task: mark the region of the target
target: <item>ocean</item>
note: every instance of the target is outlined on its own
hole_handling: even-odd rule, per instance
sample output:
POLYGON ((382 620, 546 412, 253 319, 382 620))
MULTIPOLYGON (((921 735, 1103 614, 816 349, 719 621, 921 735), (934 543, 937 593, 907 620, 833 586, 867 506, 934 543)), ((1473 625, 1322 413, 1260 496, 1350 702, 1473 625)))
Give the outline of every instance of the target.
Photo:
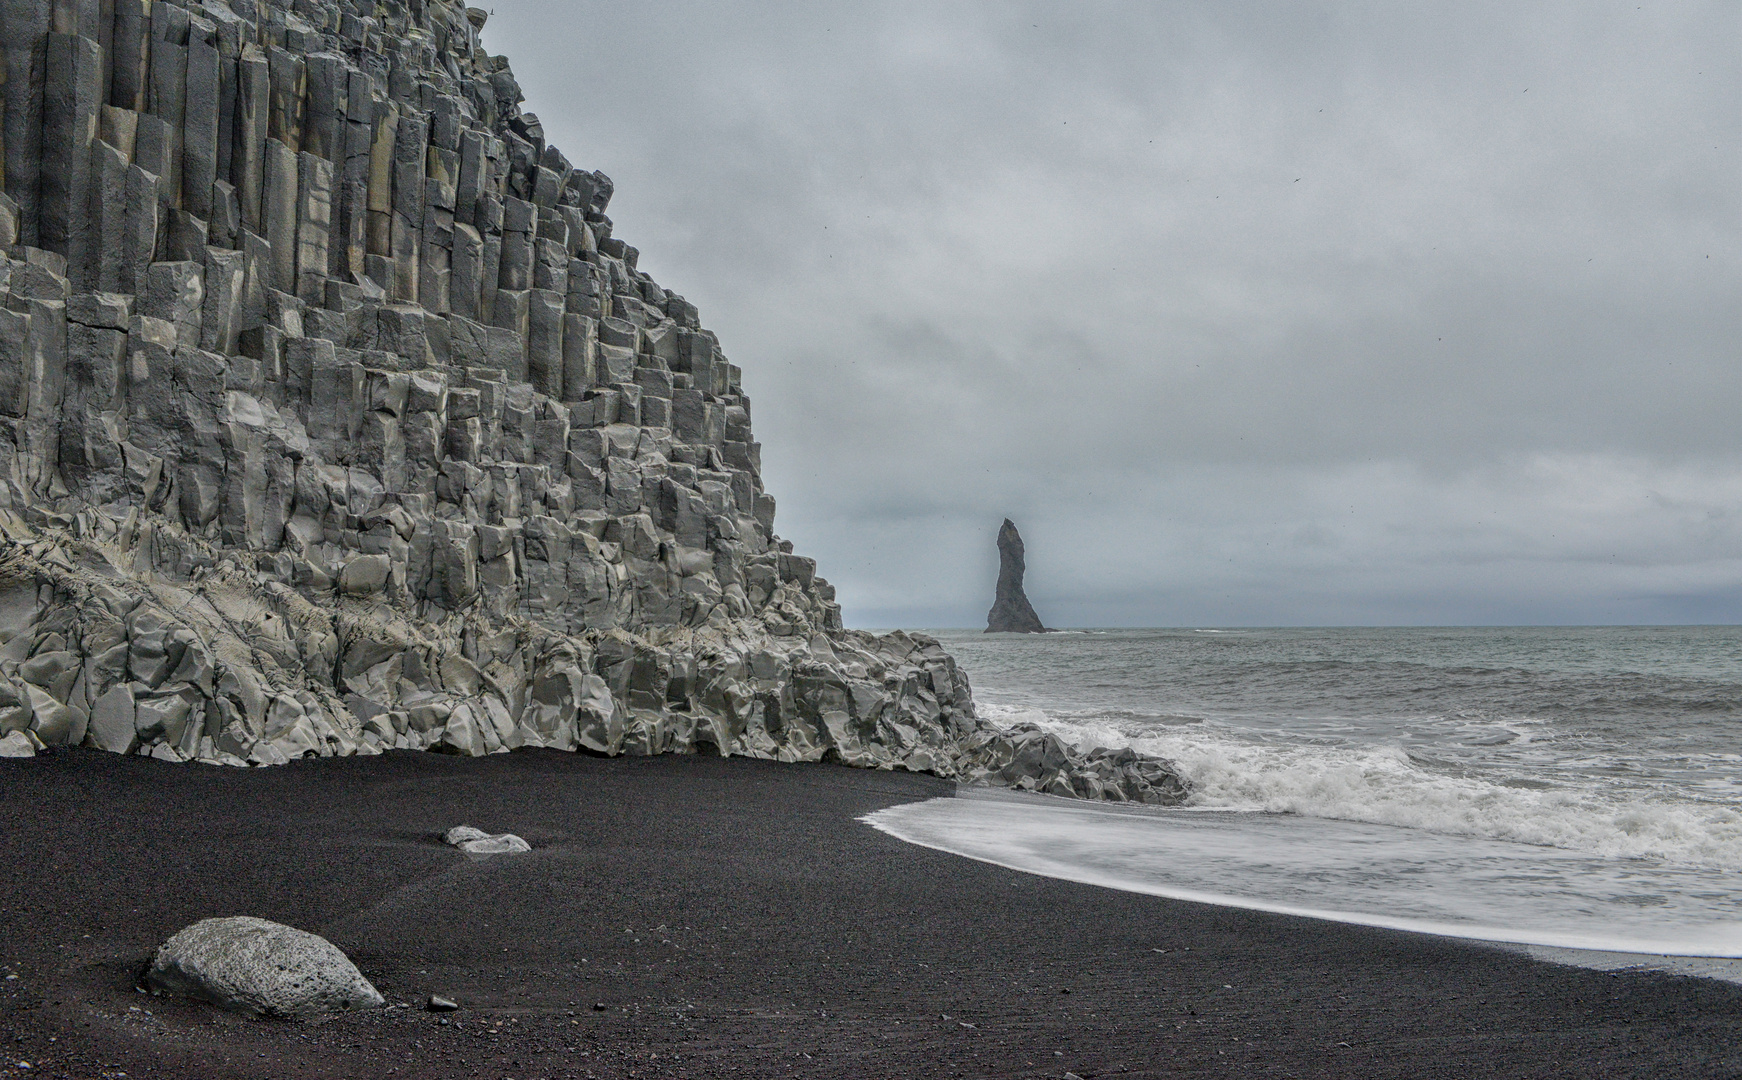
POLYGON ((1742 913, 1742 627, 1605 627, 1584 628, 1165 629, 1080 631, 1035 636, 936 631, 969 674, 981 715, 999 723, 1033 722, 1080 746, 1130 746, 1173 759, 1194 787, 1187 806, 1177 809, 1131 807, 965 788, 961 797, 890 808, 866 820, 902 839, 1021 870, 1153 894, 1504 943, 1551 959, 1610 968, 1644 964, 1742 980, 1742 913))

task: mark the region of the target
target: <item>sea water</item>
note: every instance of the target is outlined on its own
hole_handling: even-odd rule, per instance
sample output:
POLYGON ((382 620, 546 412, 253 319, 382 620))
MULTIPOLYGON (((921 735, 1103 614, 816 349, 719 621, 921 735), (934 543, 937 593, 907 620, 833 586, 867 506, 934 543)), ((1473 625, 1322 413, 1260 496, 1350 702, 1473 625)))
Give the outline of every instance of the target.
MULTIPOLYGON (((1655 957, 1735 958, 1742 950, 1742 627, 1124 630, 1025 635, 938 634, 970 676, 981 715, 999 723, 1032 722, 1081 747, 1126 745, 1173 759, 1193 788, 1186 806, 1171 811, 990 791, 888 809, 867 820, 902 839, 1027 871, 1141 892, 1509 943, 1555 958, 1615 968, 1655 957)), ((1672 967, 1735 978, 1742 965, 1690 959, 1672 967)))

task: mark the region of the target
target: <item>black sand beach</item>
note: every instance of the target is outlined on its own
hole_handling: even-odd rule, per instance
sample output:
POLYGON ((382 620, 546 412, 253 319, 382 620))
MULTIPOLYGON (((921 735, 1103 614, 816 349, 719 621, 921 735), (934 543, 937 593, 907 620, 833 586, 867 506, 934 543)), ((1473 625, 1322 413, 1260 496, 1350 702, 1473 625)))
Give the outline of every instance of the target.
POLYGON ((0 763, 0 1076, 138 1077, 899 1077, 1006 1076, 1697 1077, 1742 1075, 1742 987, 1702 979, 1564 969, 1473 944, 1172 901, 1037 878, 903 844, 854 820, 879 807, 951 792, 928 777, 708 758, 600 759, 540 751, 470 760, 409 752, 250 771, 165 764, 86 750, 0 763), (315 1024, 252 1021, 134 989, 155 944, 196 918, 230 913, 265 916, 331 937, 399 1008, 315 1024), (475 860, 438 844, 436 833, 459 822, 522 834, 538 849, 528 856, 475 860), (443 1017, 416 1009, 431 992, 458 999, 463 1010, 443 1017))

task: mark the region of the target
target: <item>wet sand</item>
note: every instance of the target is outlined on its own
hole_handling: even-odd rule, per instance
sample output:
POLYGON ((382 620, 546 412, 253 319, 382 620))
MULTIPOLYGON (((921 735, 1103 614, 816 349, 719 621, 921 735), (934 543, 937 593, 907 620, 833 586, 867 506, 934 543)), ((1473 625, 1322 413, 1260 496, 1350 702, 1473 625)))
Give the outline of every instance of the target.
POLYGON ((1693 1077, 1742 1075, 1742 985, 1662 974, 1585 971, 1465 942, 1173 901, 1030 876, 904 844, 854 820, 872 809, 952 792, 932 777, 706 758, 602 759, 538 751, 471 760, 408 752, 245 772, 70 750, 0 767, 0 1076, 143 1077, 905 1077, 1008 1076, 1693 1077), (225 914, 252 914, 319 932, 343 947, 397 1008, 315 1024, 255 1021, 135 989, 154 946, 190 921, 225 914), (436 834, 458 823, 521 834, 537 848, 532 855, 473 859, 440 845, 436 834), (433 992, 464 1006, 444 1017, 417 1008, 433 992))

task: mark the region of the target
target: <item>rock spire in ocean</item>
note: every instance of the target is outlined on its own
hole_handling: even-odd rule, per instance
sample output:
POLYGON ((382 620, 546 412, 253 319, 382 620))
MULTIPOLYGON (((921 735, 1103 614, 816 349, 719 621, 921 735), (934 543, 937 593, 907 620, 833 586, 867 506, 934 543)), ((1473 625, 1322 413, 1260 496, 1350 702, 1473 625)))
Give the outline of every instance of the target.
POLYGON ((712 753, 926 771, 1092 797, 1173 801, 1182 795, 1170 765, 1089 759, 1036 730, 1003 731, 977 719, 966 676, 933 638, 845 630, 833 588, 777 534, 740 372, 689 301, 653 281, 607 215, 613 181, 570 163, 529 111, 507 60, 481 48, 487 11, 444 0, 12 0, 0 5, 0 148, 0 732, 9 753, 56 745, 237 765, 411 748, 474 756, 528 746, 615 754, 712 753))
POLYGON ((989 613, 986 632, 1043 633, 1047 631, 1025 594, 1023 584, 1025 573, 1025 548, 1017 528, 1011 520, 1005 519, 998 534, 997 543, 1000 555, 1000 567, 994 603, 989 613))

